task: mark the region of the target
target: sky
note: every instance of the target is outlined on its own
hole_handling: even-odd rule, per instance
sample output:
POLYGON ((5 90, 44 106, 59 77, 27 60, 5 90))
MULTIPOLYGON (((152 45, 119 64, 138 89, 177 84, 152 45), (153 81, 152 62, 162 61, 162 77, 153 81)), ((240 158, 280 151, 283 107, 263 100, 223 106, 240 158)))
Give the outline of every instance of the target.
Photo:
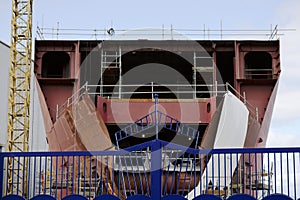
MULTIPOLYGON (((300 1, 294 0, 274 0, 270 1, 266 0, 212 0, 208 1, 194 0, 181 1, 173 0, 154 0, 150 1, 132 0, 113 0, 109 1, 89 0, 82 1, 78 0, 34 0, 33 19, 33 36, 36 37, 35 31, 37 26, 44 27, 56 28, 59 23, 59 28, 77 28, 100 29, 107 29, 112 26, 116 29, 161 28, 161 27, 170 28, 171 26, 176 29, 203 29, 204 25, 208 29, 219 29, 222 22, 222 29, 265 29, 269 30, 272 24, 273 28, 277 23, 280 29, 297 29, 294 31, 284 31, 284 35, 280 36, 280 50, 282 74, 269 135, 268 146, 299 146, 300 142, 300 106, 299 102, 300 98, 300 65, 298 61, 299 55, 300 40, 298 37, 300 34, 300 1)), ((0 40, 8 44, 10 43, 11 0, 0 0, 0 40)), ((255 39, 252 36, 247 39, 255 39)))

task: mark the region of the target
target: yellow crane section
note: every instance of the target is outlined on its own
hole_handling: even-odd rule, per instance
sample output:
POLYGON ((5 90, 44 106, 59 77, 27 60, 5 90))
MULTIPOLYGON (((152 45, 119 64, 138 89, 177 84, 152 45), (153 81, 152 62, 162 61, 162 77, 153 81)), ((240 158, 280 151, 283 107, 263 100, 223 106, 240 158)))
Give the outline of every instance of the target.
MULTIPOLYGON (((10 57, 9 97, 8 102, 8 131, 7 152, 27 152, 29 149, 29 126, 30 104, 30 90, 31 68, 32 63, 31 59, 32 55, 32 10, 33 0, 12 0, 11 38, 10 57)), ((16 193, 20 190, 27 191, 28 171, 27 165, 29 161, 25 158, 16 159, 12 158, 9 158, 7 167, 8 185, 6 189, 8 194, 16 193)), ((28 195, 23 193, 24 197, 28 195)))

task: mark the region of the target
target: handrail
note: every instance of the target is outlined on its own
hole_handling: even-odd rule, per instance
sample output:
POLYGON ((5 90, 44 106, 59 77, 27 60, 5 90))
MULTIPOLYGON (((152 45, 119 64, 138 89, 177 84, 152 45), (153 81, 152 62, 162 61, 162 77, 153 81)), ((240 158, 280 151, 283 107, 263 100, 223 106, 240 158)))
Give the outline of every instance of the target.
POLYGON ((210 29, 204 26, 204 28, 184 29, 176 28, 172 26, 169 29, 164 26, 155 28, 143 29, 121 29, 105 28, 93 29, 71 28, 49 27, 41 27, 37 26, 37 35, 40 40, 51 39, 75 38, 89 39, 93 38, 97 40, 102 39, 129 39, 134 40, 144 38, 148 39, 171 40, 179 39, 183 40, 202 39, 206 40, 217 39, 229 39, 233 36, 245 37, 245 39, 249 39, 249 36, 256 37, 261 39, 276 40, 286 32, 295 31, 295 29, 286 28, 286 29, 276 27, 269 29, 225 29, 221 27, 213 29, 210 29))
POLYGON ((269 71, 267 72, 271 71, 272 73, 272 69, 267 68, 263 69, 259 68, 253 68, 249 69, 245 68, 246 73, 247 72, 258 71, 269 71))
POLYGON ((246 79, 251 78, 251 79, 255 79, 254 77, 258 78, 262 77, 260 78, 265 78, 272 79, 273 71, 272 69, 268 68, 245 68, 245 73, 244 75, 246 79))
MULTIPOLYGON (((101 96, 105 95, 109 97, 110 98, 122 98, 122 95, 127 94, 151 94, 152 99, 154 99, 154 93, 162 93, 167 94, 165 93, 182 94, 193 94, 191 95, 200 94, 213 94, 215 89, 215 85, 213 84, 199 84, 195 85, 185 84, 156 84, 152 82, 151 83, 145 84, 133 84, 111 85, 88 85, 89 88, 95 88, 100 87, 102 92, 95 92, 93 93, 89 92, 89 94, 96 95, 101 95, 101 96), (149 91, 131 91, 125 90, 132 88, 134 89, 142 87, 149 88, 149 91), (171 90, 167 90, 155 91, 155 88, 159 88, 160 87, 165 87, 170 89, 171 90), (111 92, 103 92, 103 88, 113 88, 115 89, 111 92), (209 88, 206 90, 199 90, 195 91, 194 87, 204 87, 209 88), (182 87, 182 90, 177 89, 182 87)), ((225 93, 225 91, 222 92, 225 93)))
POLYGON ((64 110, 72 105, 74 105, 74 103, 78 102, 85 92, 88 92, 88 86, 87 81, 85 84, 76 91, 73 94, 73 95, 68 98, 67 101, 60 106, 57 105, 56 114, 56 119, 58 119, 58 118, 61 114, 62 112, 63 114, 64 110))
POLYGON ((86 82, 83 86, 76 91, 72 96, 68 98, 66 102, 60 106, 57 106, 56 117, 57 119, 61 115, 66 108, 71 106, 81 98, 84 93, 88 93, 90 95, 100 95, 100 92, 92 92, 97 90, 95 89, 99 87, 117 88, 110 92, 101 92, 102 96, 106 96, 110 98, 120 98, 124 95, 141 94, 151 94, 151 98, 154 99, 154 93, 161 94, 192 94, 190 95, 199 94, 207 94, 216 95, 220 94, 223 95, 228 92, 231 91, 239 98, 243 101, 252 115, 258 120, 258 108, 253 105, 247 101, 245 92, 242 96, 236 89, 227 82, 224 84, 199 84, 195 85, 185 84, 164 84, 160 85, 152 82, 148 84, 134 84, 110 85, 106 84, 98 85, 90 85, 86 82), (148 87, 150 91, 126 91, 126 88, 138 88, 140 87, 148 87), (172 90, 167 90, 155 91, 155 89, 160 87, 166 87, 172 90), (206 90, 199 90, 195 91, 193 87, 199 88, 204 87, 209 88, 206 90), (220 89, 220 87, 223 88, 225 89, 220 89), (182 88, 181 90, 178 88, 182 88))
POLYGON ((226 83, 225 86, 226 87, 226 91, 228 91, 232 90, 238 98, 240 98, 244 103, 247 107, 250 112, 255 116, 256 120, 258 120, 258 108, 253 105, 247 101, 246 97, 246 93, 244 92, 242 96, 233 86, 232 86, 228 83, 226 83))

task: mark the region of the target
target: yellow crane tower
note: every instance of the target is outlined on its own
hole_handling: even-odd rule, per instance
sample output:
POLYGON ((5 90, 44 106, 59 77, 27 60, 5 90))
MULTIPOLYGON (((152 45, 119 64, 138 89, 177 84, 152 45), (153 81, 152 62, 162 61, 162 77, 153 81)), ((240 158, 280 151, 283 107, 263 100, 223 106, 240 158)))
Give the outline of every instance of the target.
MULTIPOLYGON (((8 98, 8 129, 7 152, 27 152, 29 149, 29 126, 30 104, 30 88, 32 57, 31 59, 32 51, 32 8, 33 0, 12 0, 11 38, 10 55, 9 100, 8 98)), ((15 159, 10 157, 7 162, 7 172, 8 182, 6 190, 8 194, 17 193, 17 188, 21 189, 23 188, 25 192, 24 197, 26 197, 28 174, 28 160, 24 158, 15 159)))

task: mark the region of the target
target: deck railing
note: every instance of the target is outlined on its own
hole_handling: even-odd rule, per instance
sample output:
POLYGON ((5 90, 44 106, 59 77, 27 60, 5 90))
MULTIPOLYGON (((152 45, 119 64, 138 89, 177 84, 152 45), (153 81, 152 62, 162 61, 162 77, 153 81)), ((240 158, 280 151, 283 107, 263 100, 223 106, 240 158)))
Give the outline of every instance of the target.
POLYGON ((164 26, 155 28, 143 29, 113 29, 112 27, 105 29, 91 29, 61 28, 58 23, 56 27, 41 27, 37 26, 36 31, 37 36, 39 40, 56 39, 68 39, 66 40, 74 39, 76 40, 81 39, 108 40, 136 40, 140 39, 155 40, 211 40, 215 39, 219 40, 238 39, 236 38, 248 40, 250 35, 253 38, 261 39, 276 40, 286 32, 289 31, 295 31, 295 29, 280 29, 277 25, 269 27, 265 29, 224 29, 221 22, 221 26, 217 28, 209 28, 204 24, 203 28, 185 29, 179 29, 172 26, 168 27, 164 26))
POLYGON ((57 105, 56 114, 56 119, 63 114, 65 109, 71 106, 75 103, 79 101, 83 94, 87 92, 88 94, 93 96, 98 95, 108 98, 129 98, 133 95, 149 95, 149 99, 154 99, 155 94, 159 94, 161 99, 161 95, 166 94, 171 94, 176 95, 176 98, 180 99, 183 94, 185 98, 191 99, 195 96, 200 95, 206 95, 206 98, 210 96, 221 96, 230 91, 243 101, 247 107, 252 116, 258 120, 258 108, 253 105, 247 101, 246 94, 247 93, 241 94, 232 86, 228 83, 220 84, 216 83, 212 85, 200 84, 196 85, 197 89, 196 94, 191 85, 183 84, 168 84, 160 85, 152 83, 145 85, 133 84, 127 85, 123 85, 121 90, 117 87, 121 87, 118 85, 90 85, 86 83, 79 89, 61 105, 57 105), (116 88, 109 92, 96 92, 97 88, 116 88), (144 91, 135 91, 136 89, 142 87, 148 89, 144 91), (168 88, 167 89, 158 91, 162 87, 168 88))
POLYGON ((6 189, 9 183, 13 183, 14 194, 25 197, 29 199, 37 195, 46 194, 58 199, 69 195, 78 194, 90 198, 107 194, 115 195, 121 199, 125 199, 137 194, 141 194, 156 199, 171 195, 181 196, 190 199, 200 195, 213 194, 218 197, 224 199, 237 194, 247 194, 259 199, 275 193, 284 194, 294 199, 298 199, 300 195, 300 148, 266 148, 244 149, 194 149, 158 140, 154 140, 123 150, 88 152, 50 152, 0 153, 0 197, 8 196, 6 189), (12 157, 16 160, 28 158, 28 175, 27 184, 17 174, 23 174, 25 169, 16 162, 13 166, 13 180, 7 180, 7 160, 12 157), (206 165, 209 161, 212 165, 206 165), (28 184, 28 188, 23 187, 28 184))

